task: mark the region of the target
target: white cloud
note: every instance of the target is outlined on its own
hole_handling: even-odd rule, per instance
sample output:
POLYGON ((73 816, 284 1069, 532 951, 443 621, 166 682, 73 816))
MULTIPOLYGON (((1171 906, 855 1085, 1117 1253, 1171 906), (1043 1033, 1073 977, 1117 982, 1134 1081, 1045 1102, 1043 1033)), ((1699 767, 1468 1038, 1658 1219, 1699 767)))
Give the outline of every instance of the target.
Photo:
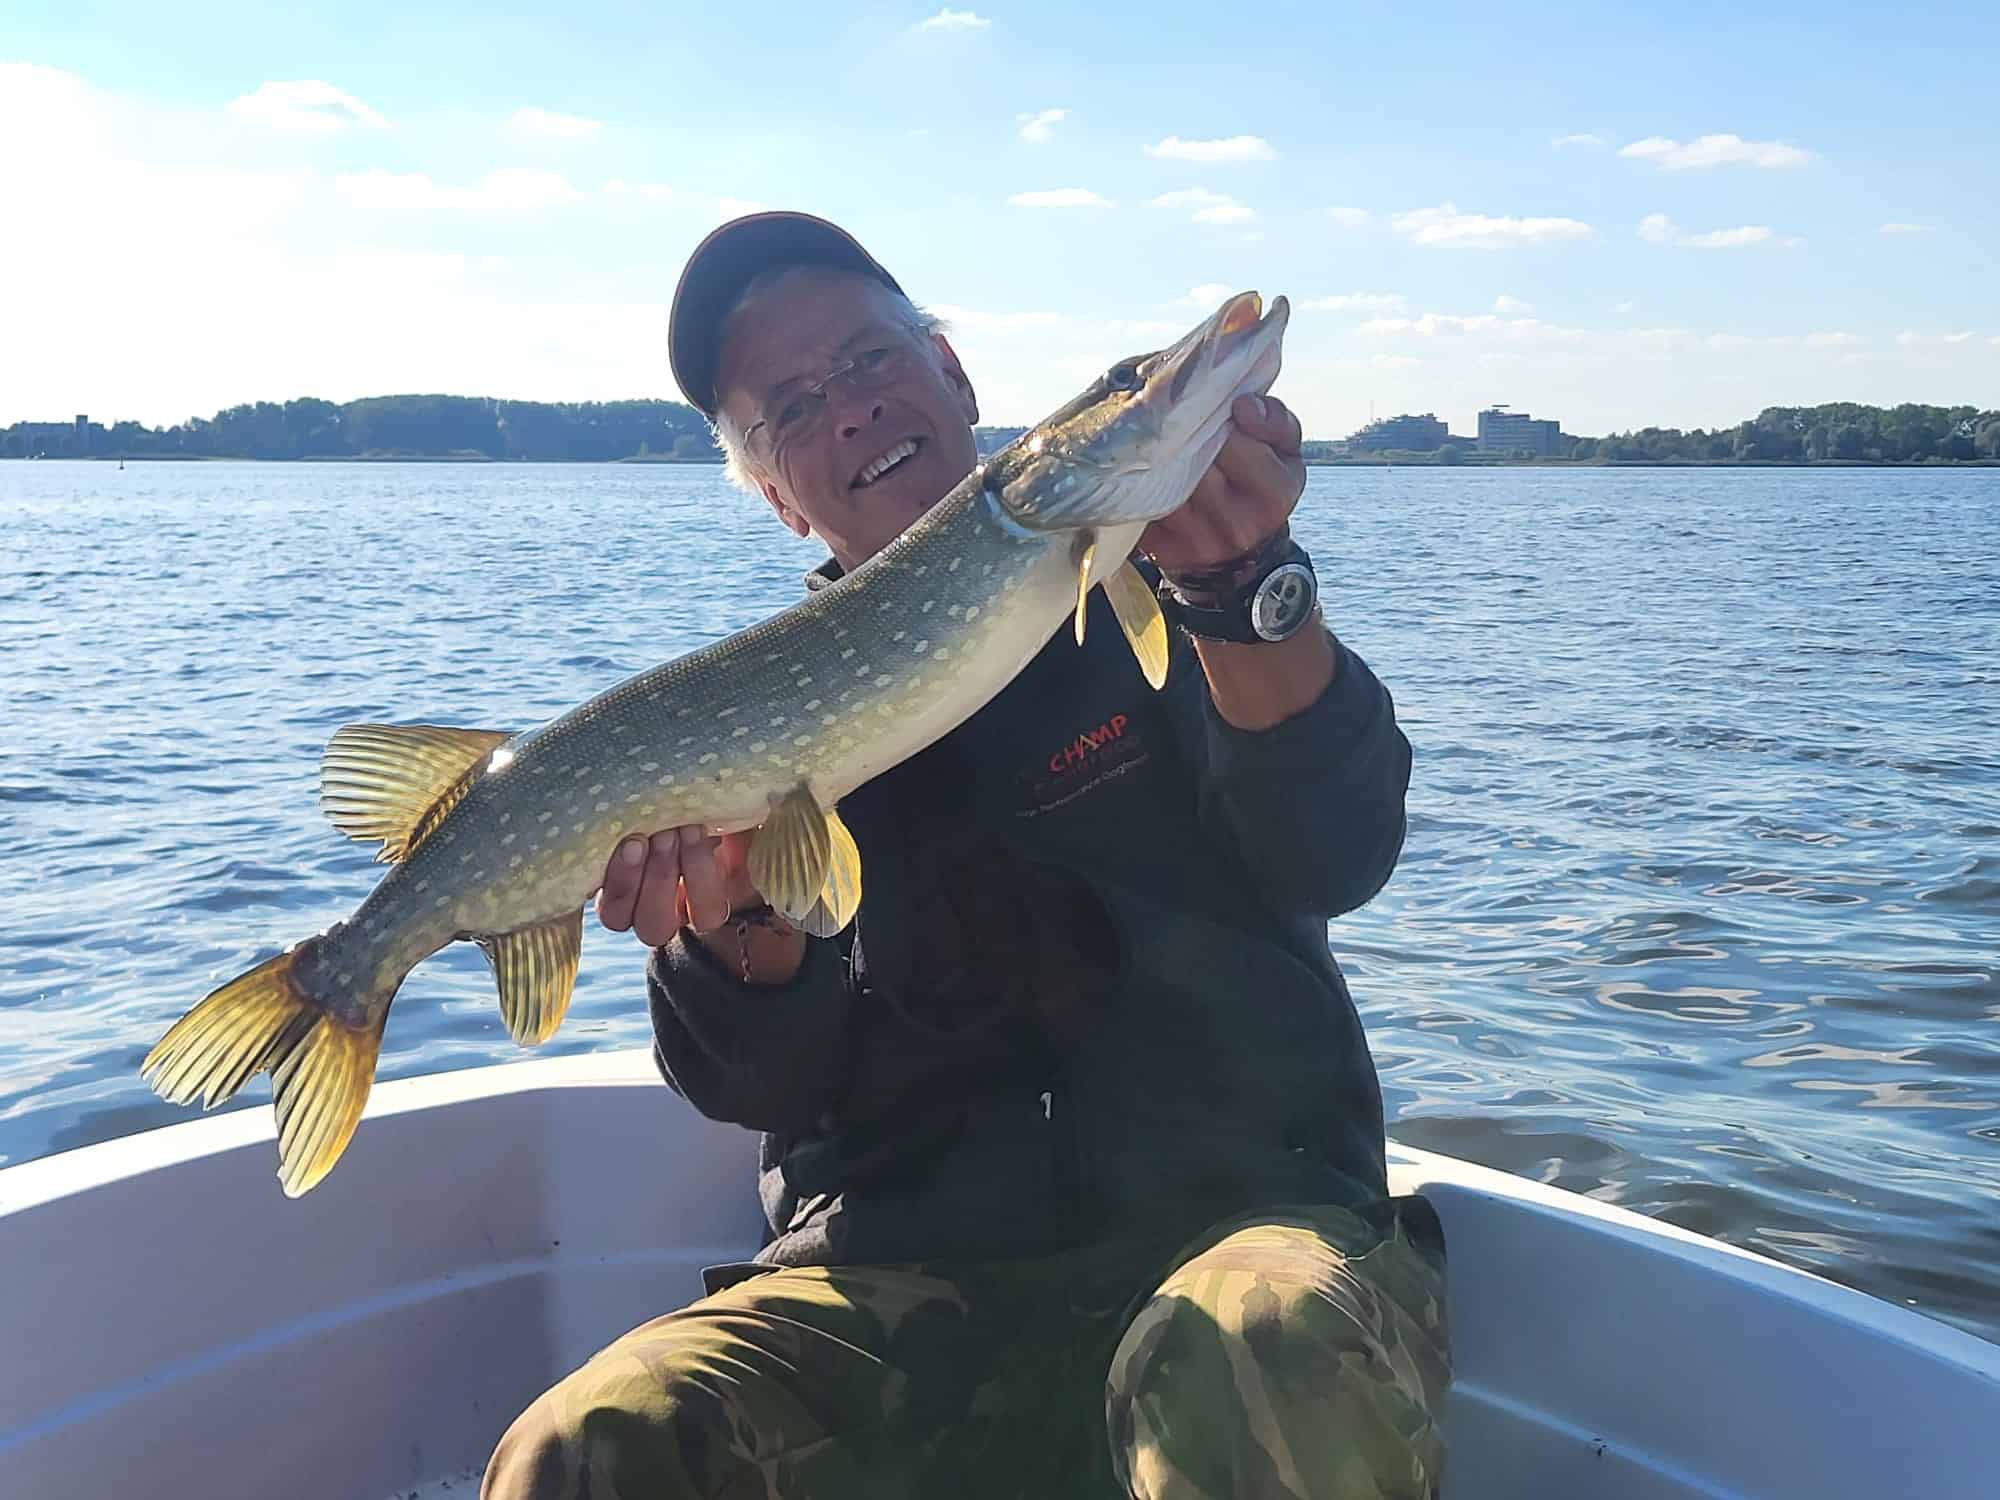
POLYGON ((1601 147, 1607 144, 1603 137, 1590 133, 1574 133, 1558 136, 1552 139, 1551 144, 1554 148, 1577 147, 1601 147))
POLYGON ((1016 115, 1020 138, 1033 144, 1047 144, 1053 137, 1053 127, 1066 118, 1067 110, 1060 108, 1051 108, 1032 113, 1024 113, 1016 115))
POLYGON ((378 282, 393 282, 406 285, 415 282, 439 283, 457 280, 464 275, 468 265, 468 256, 458 252, 419 251, 385 247, 363 247, 338 253, 332 262, 335 276, 378 282))
POLYGON ((375 210, 416 212, 432 209, 440 203, 444 190, 425 173, 396 173, 380 168, 371 168, 364 172, 338 175, 333 181, 336 191, 356 207, 375 210))
POLYGON ((497 169, 486 173, 475 186, 464 189, 447 189, 447 203, 470 212, 502 216, 527 215, 572 202, 583 196, 561 173, 545 169, 516 167, 497 169))
POLYGON ((602 131, 602 122, 593 119, 527 106, 514 111, 500 129, 503 138, 513 143, 522 145, 585 142, 595 140, 602 131))
POLYGON ((1278 154, 1268 141, 1258 136, 1245 134, 1226 138, 1206 140, 1184 140, 1176 136, 1169 136, 1157 143, 1146 147, 1147 154, 1161 159, 1185 161, 1205 164, 1276 159, 1278 154))
POLYGON ((1768 242, 1772 237, 1773 231, 1767 226, 1747 225, 1683 236, 1678 243, 1697 248, 1738 248, 1768 242))
POLYGON ((677 195, 670 185, 662 183, 628 183, 621 179, 607 180, 602 190, 607 194, 616 197, 627 196, 649 201, 662 202, 675 199, 677 195))
POLYGON ((1619 314, 1627 314, 1633 311, 1637 304, 1632 300, 1624 300, 1614 304, 1612 310, 1619 314))
POLYGON ((1860 336, 1846 331, 1821 331, 1807 334, 1802 342, 1806 348, 1830 348, 1853 347, 1866 341, 1860 336))
POLYGON ((1879 226, 1879 233, 1890 235, 1911 235, 1933 233, 1933 226, 1921 223, 1899 222, 1892 221, 1879 226))
POLYGON ((918 23, 914 29, 918 31, 971 31, 988 29, 991 24, 990 20, 970 11, 958 11, 943 7, 938 13, 918 23))
POLYGON ((1385 370, 1404 369, 1420 366, 1424 361, 1415 357, 1403 355, 1377 354, 1371 359, 1370 364, 1375 368, 1385 370))
POLYGON ((39 64, 0 61, 0 138, 13 143, 33 134, 54 129, 51 144, 59 147, 78 144, 78 136, 95 137, 106 102, 79 75, 39 64))
POLYGON ((1498 314, 1519 316, 1533 313, 1533 306, 1525 301, 1506 294, 1501 294, 1494 300, 1493 311, 1498 314))
POLYGON ((1349 228, 1359 227, 1369 221, 1370 215, 1367 210, 1346 206, 1334 206, 1326 210, 1329 217, 1342 227, 1349 228))
MULTIPOLYGON (((1653 213, 1640 220, 1637 231, 1639 237, 1653 243, 1695 248, 1719 249, 1740 248, 1774 242, 1774 232, 1769 226, 1751 225, 1694 233, 1681 229, 1665 214, 1653 213)), ((1775 242, 1789 248, 1795 248, 1804 244, 1802 237, 1791 236, 1775 242)))
POLYGON ((1706 135, 1685 144, 1669 138, 1651 137, 1630 143, 1619 151, 1621 157, 1652 162, 1663 170, 1697 170, 1729 165, 1745 165, 1758 168, 1788 168, 1802 166, 1814 159, 1812 152, 1783 143, 1748 141, 1732 133, 1706 135))
POLYGON ((1151 200, 1153 206, 1164 208, 1185 208, 1192 211, 1192 220, 1197 223, 1224 225, 1250 222, 1256 218, 1255 211, 1228 195, 1216 193, 1199 187, 1162 193, 1151 200))
POLYGON ((1176 300, 1174 306, 1212 312, 1234 293, 1235 288, 1223 283, 1207 283, 1193 287, 1181 298, 1176 300))
POLYGON ((383 117, 360 100, 322 80, 266 81, 255 90, 228 103, 227 112, 242 120, 286 133, 331 134, 356 126, 379 129, 388 125, 383 117))
POLYGON ((1898 334, 1897 343, 1905 347, 1946 347, 1967 344, 1975 338, 1976 334, 1970 330, 1939 334, 1926 334, 1907 330, 1898 334))
MULTIPOLYGON (((523 217, 566 205, 584 196, 561 174, 547 169, 515 167, 491 170, 472 186, 442 186, 424 173, 394 173, 378 168, 359 173, 337 175, 334 189, 356 207, 386 212, 412 214, 441 211, 480 217, 523 217)), ((607 185, 607 191, 624 191, 623 183, 614 189, 607 185)))
POLYGON ((604 198, 614 205, 625 207, 672 203, 684 210, 723 220, 766 210, 770 205, 757 200, 678 189, 669 184, 656 182, 630 182, 617 178, 606 180, 601 190, 604 198))
POLYGON ((1038 190, 1016 193, 1007 200, 1011 206, 1035 208, 1109 207, 1110 202, 1092 190, 1073 187, 1045 190, 1038 190))
POLYGON ((1461 213, 1449 200, 1440 206, 1403 213, 1392 220, 1393 227, 1419 245, 1482 249, 1506 248, 1587 238, 1594 233, 1590 225, 1574 219, 1562 217, 1519 217, 1461 213))
POLYGON ((1360 324, 1356 331, 1358 335, 1371 338, 1461 336, 1542 342, 1571 341, 1583 337, 1579 332, 1531 318, 1505 318, 1491 314, 1464 316, 1427 313, 1416 318, 1394 317, 1373 319, 1360 324))
POLYGON ((975 309, 952 304, 932 303, 929 309, 949 324, 955 332, 996 333, 1060 327, 1064 321, 1060 314, 1050 311, 1020 311, 998 312, 975 309))
POLYGON ((1320 297, 1303 301, 1300 305, 1303 310, 1339 312, 1386 312, 1399 310, 1405 305, 1405 298, 1401 294, 1357 292, 1320 297))

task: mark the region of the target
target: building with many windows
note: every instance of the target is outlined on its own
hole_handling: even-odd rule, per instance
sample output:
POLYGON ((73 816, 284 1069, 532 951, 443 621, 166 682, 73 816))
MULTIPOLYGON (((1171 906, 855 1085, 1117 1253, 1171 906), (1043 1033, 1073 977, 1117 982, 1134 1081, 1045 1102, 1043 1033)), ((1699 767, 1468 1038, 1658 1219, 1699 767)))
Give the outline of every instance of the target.
POLYGON ((1510 453, 1522 450, 1537 456, 1554 456, 1561 452, 1560 421, 1548 419, 1537 420, 1524 412, 1513 412, 1502 405, 1481 411, 1478 416, 1477 447, 1482 452, 1510 453))

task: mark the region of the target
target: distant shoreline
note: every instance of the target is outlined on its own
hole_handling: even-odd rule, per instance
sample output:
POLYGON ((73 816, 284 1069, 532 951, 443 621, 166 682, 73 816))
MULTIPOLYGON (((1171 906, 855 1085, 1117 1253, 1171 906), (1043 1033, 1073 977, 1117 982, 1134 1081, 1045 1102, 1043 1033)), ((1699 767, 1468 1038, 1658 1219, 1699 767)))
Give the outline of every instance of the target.
MULTIPOLYGON (((1443 464, 1427 454, 1393 458, 1375 457, 1313 458, 1302 460, 1306 468, 1428 468, 1466 470, 1535 468, 1550 469, 1632 468, 1637 469, 1703 468, 1790 469, 1874 469, 1921 470, 2000 467, 2000 459, 1849 460, 1667 459, 1656 460, 1590 459, 1575 460, 1549 457, 1479 459, 1443 464)), ((497 458, 477 452, 452 454, 373 453, 354 455, 321 455, 297 458, 259 458, 231 455, 164 454, 102 454, 81 458, 0 458, 0 463, 54 462, 129 463, 254 463, 280 465, 319 464, 342 465, 404 463, 510 466, 601 464, 722 467, 723 457, 677 457, 661 455, 635 455, 617 459, 533 459, 497 458)))
POLYGON ((228 462, 291 465, 302 464, 449 463, 492 465, 571 464, 624 464, 720 467, 724 461, 721 456, 689 458, 654 455, 633 455, 615 459, 534 459, 496 458, 482 453, 422 454, 390 452, 349 455, 314 455, 296 458, 259 458, 246 455, 166 453, 93 454, 84 457, 62 456, 8 457, 0 454, 0 463, 29 462, 202 463, 228 462))
POLYGON ((1448 469, 1538 468, 1561 469, 1615 468, 1897 469, 2000 468, 2000 459, 1967 459, 1876 460, 1858 459, 1788 460, 1735 459, 1568 459, 1553 457, 1471 459, 1456 463, 1442 463, 1426 454, 1407 457, 1385 458, 1342 457, 1305 459, 1305 467, 1431 468, 1448 469))
MULTIPOLYGON (((0 429, 0 455, 33 460, 65 457, 116 460, 199 458, 292 462, 595 462, 720 464, 715 428, 703 414, 682 403, 653 399, 607 402, 553 403, 406 393, 334 403, 316 398, 243 404, 160 430, 125 420, 106 425, 79 413, 67 422, 18 422, 0 429)), ((1716 430, 1649 427, 1595 438, 1564 434, 1546 421, 1520 445, 1450 435, 1435 415, 1396 417, 1372 424, 1349 439, 1315 438, 1301 442, 1301 459, 1313 466, 1408 466, 1825 467, 1984 466, 2000 461, 2000 409, 1906 403, 1884 408, 1837 401, 1813 407, 1766 407, 1752 420, 1716 430)), ((1029 429, 983 423, 973 429, 979 453, 991 454, 1029 429)))

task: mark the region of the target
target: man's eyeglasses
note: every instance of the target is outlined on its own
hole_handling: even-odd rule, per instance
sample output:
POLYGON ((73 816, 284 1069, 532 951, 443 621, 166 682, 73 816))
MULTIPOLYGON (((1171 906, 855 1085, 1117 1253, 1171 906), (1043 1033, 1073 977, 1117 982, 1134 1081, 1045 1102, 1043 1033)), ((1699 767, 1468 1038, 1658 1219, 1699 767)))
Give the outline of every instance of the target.
POLYGON ((785 395, 775 408, 767 409, 744 433, 745 445, 758 460, 769 462, 781 448, 822 431, 827 419, 829 389, 835 381, 844 379, 856 390, 878 389, 889 385, 902 373, 911 351, 906 343, 894 342, 864 348, 815 382, 785 395))

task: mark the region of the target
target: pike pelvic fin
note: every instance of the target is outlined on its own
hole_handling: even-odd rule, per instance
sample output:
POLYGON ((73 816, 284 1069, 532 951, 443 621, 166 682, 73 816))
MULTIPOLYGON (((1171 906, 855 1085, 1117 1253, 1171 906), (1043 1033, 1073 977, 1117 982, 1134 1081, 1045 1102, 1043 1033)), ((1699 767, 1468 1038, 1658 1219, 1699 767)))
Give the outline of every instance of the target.
POLYGON ((771 814, 758 832, 748 855, 748 869, 753 885, 787 920, 804 925, 827 883, 832 854, 832 837, 828 814, 822 810, 808 787, 802 784, 776 803, 771 814))
POLYGON ((288 1198, 302 1195, 326 1176, 351 1139, 370 1092, 388 1007, 383 1006, 371 1026, 356 1029, 336 1019, 302 991, 295 979, 296 966, 317 940, 309 940, 222 985, 175 1023, 143 1060, 142 1072, 155 1091, 172 1103, 187 1103, 199 1096, 206 1107, 228 1100, 257 1071, 270 1071, 274 1086, 281 1182, 288 1198))
POLYGON ((382 840, 377 863, 397 862, 407 858, 470 789, 489 754, 512 737, 507 732, 420 725, 351 724, 339 729, 329 742, 321 762, 321 805, 336 829, 359 841, 382 840))
POLYGON ((1078 587, 1074 623, 1074 636, 1078 646, 1083 645, 1085 640, 1088 595, 1091 584, 1090 573, 1096 547, 1096 533, 1086 530, 1079 533, 1073 551, 1078 567, 1078 587))
POLYGON ((852 921, 861 899, 861 862, 858 846, 835 809, 827 809, 825 815, 829 839, 829 856, 826 876, 817 900, 799 924, 809 935, 823 938, 835 936, 852 921))
POLYGON ((1163 686, 1167 674, 1169 654, 1168 630, 1158 599, 1134 565, 1129 560, 1104 581, 1105 592, 1121 628, 1136 657, 1147 682, 1156 691, 1163 686))
POLYGON ((478 936, 477 941, 495 973, 502 1016, 514 1040, 524 1046, 540 1045, 555 1033, 566 1014, 579 964, 582 929, 582 908, 559 917, 503 933, 478 936))

